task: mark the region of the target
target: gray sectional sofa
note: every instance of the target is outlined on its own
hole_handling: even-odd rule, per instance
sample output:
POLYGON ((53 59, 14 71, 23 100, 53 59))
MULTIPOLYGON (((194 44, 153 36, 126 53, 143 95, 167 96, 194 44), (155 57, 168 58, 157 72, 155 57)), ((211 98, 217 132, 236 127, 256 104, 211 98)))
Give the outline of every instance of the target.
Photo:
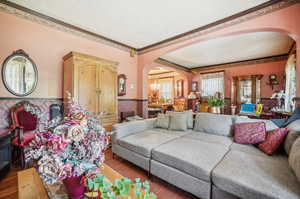
MULTIPOLYGON (((202 199, 234 199, 238 198, 253 199, 260 199, 264 198, 271 199, 300 199, 300 184, 297 180, 296 176, 290 167, 288 161, 288 156, 283 152, 278 152, 271 156, 266 155, 253 145, 242 145, 233 142, 232 134, 233 135, 232 127, 233 123, 258 121, 244 117, 224 115, 215 115, 207 113, 202 113, 197 115, 193 129, 188 129, 185 131, 177 131, 158 128, 155 128, 156 119, 149 119, 138 121, 117 124, 113 126, 112 149, 113 153, 133 163, 154 175, 202 199)), ((265 120, 261 120, 266 123, 267 131, 278 128, 271 121, 265 120)), ((300 131, 300 119, 292 123, 294 129, 300 131)))

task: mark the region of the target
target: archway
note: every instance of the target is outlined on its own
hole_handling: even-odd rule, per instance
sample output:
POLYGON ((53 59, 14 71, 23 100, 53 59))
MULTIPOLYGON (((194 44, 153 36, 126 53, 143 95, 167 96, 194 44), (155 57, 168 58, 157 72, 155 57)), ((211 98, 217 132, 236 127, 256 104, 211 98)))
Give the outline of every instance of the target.
MULTIPOLYGON (((191 72, 188 72, 174 68, 158 63, 154 62, 150 63, 152 64, 147 65, 147 67, 144 67, 143 72, 143 93, 144 99, 148 99, 149 89, 150 85, 149 84, 149 72, 154 69, 157 68, 161 68, 171 73, 175 73, 176 75, 173 74, 171 75, 174 80, 173 85, 174 83, 174 92, 173 94, 175 98, 177 97, 176 94, 176 85, 175 85, 177 80, 183 80, 183 97, 187 97, 189 93, 190 89, 191 82, 192 76, 191 72)), ((143 106, 143 116, 147 118, 148 116, 147 106, 146 102, 143 106)))

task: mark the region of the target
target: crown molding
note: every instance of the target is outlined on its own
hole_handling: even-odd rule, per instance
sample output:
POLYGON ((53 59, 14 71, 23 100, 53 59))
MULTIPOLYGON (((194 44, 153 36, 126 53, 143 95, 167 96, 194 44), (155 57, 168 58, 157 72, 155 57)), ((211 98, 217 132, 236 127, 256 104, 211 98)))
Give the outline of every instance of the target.
POLYGON ((122 43, 108 38, 90 31, 81 28, 67 23, 49 16, 43 14, 35 11, 33 10, 5 0, 0 0, 0 11, 25 19, 29 20, 33 22, 48 26, 49 27, 78 36, 110 46, 122 50, 129 52, 133 50, 136 51, 137 49, 128 45, 122 43))
POLYGON ((261 58, 249 60, 240 61, 227 63, 214 65, 204 66, 193 68, 189 70, 194 73, 198 73, 203 71, 221 69, 235 67, 247 65, 250 65, 259 64, 273 62, 287 60, 289 55, 287 54, 282 54, 284 55, 280 55, 274 56, 261 58))
POLYGON ((116 48, 122 50, 129 52, 134 51, 139 55, 164 47, 181 42, 214 32, 218 30, 226 28, 249 20, 290 6, 300 2, 300 0, 271 0, 267 2, 247 10, 228 17, 212 23, 187 32, 178 35, 153 44, 147 46, 142 48, 137 49, 133 47, 120 42, 116 41, 95 33, 67 23, 49 16, 40 13, 33 10, 5 0, 0 0, 0 11, 14 15, 18 17, 32 21, 50 27, 54 28, 61 31, 69 33, 116 48))
POLYGON ((138 54, 144 54, 151 51, 181 42, 188 40, 214 32, 243 22, 265 15, 270 13, 293 5, 300 2, 300 0, 272 0, 247 10, 228 17, 212 23, 184 33, 153 44, 147 46, 142 48, 137 49, 138 54))

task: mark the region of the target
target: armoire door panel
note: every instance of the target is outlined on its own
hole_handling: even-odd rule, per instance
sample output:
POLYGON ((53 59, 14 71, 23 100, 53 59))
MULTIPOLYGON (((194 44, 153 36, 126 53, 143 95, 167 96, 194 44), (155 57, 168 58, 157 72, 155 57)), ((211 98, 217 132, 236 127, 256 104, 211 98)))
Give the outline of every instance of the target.
POLYGON ((98 79, 97 66, 95 65, 84 65, 86 66, 81 66, 79 67, 78 82, 78 100, 80 104, 84 106, 90 111, 94 113, 96 113, 98 109, 98 93, 97 95, 98 87, 97 81, 98 79))
POLYGON ((104 111, 108 113, 109 115, 114 114, 116 114, 116 95, 117 87, 116 89, 117 77, 117 72, 110 69, 110 68, 103 66, 104 67, 101 67, 100 77, 101 76, 100 81, 100 85, 101 93, 99 101, 100 99, 100 111, 104 111))

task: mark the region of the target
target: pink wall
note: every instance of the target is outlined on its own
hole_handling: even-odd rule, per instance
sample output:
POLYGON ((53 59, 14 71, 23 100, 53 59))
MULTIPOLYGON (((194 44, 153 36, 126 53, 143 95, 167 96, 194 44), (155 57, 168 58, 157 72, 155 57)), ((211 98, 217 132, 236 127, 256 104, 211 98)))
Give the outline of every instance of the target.
MULTIPOLYGON (((297 43, 297 70, 298 78, 300 75, 300 28, 299 24, 300 14, 300 4, 295 4, 295 5, 275 11, 237 24, 206 34, 200 34, 197 37, 172 44, 147 53, 143 54, 138 57, 138 62, 139 66, 138 71, 140 75, 138 81, 143 82, 144 77, 145 73, 143 71, 147 69, 152 62, 159 57, 167 53, 186 46, 203 41, 217 38, 246 33, 253 32, 264 32, 268 31, 279 32, 287 34, 293 38, 297 43)), ((146 96, 144 90, 143 84, 139 84, 141 85, 138 89, 138 96, 142 98, 146 96)), ((297 81, 297 96, 300 97, 300 81, 297 81)))
MULTIPOLYGON (((63 70, 62 63, 62 57, 71 51, 75 51, 96 56, 107 59, 119 62, 118 69, 118 73, 124 73, 127 77, 127 94, 121 98, 137 98, 137 56, 133 57, 130 57, 129 53, 115 48, 104 45, 100 43, 67 33, 39 24, 4 13, 0 12, 0 63, 2 64, 5 58, 11 54, 14 50, 23 49, 33 59, 37 66, 39 75, 37 89, 27 97, 53 98, 61 98, 62 96, 63 70), (134 88, 129 88, 132 83, 134 88)), ((14 97, 5 88, 2 82, 0 84, 0 97, 14 97)))
MULTIPOLYGON (((231 67, 232 68, 222 68, 214 70, 200 71, 203 72, 212 72, 217 71, 224 70, 225 74, 224 81, 225 79, 225 97, 231 97, 231 91, 232 77, 237 76, 251 75, 262 74, 263 76, 262 80, 261 81, 261 97, 264 98, 270 98, 274 91, 283 89, 284 87, 284 77, 285 67, 286 61, 275 61, 277 62, 273 62, 257 64, 231 67), (268 79, 270 74, 276 74, 280 85, 274 86, 274 90, 273 91, 269 85, 267 85, 268 79)), ((194 82, 195 81, 196 81, 200 82, 201 78, 201 74, 198 74, 193 77, 194 82)))

